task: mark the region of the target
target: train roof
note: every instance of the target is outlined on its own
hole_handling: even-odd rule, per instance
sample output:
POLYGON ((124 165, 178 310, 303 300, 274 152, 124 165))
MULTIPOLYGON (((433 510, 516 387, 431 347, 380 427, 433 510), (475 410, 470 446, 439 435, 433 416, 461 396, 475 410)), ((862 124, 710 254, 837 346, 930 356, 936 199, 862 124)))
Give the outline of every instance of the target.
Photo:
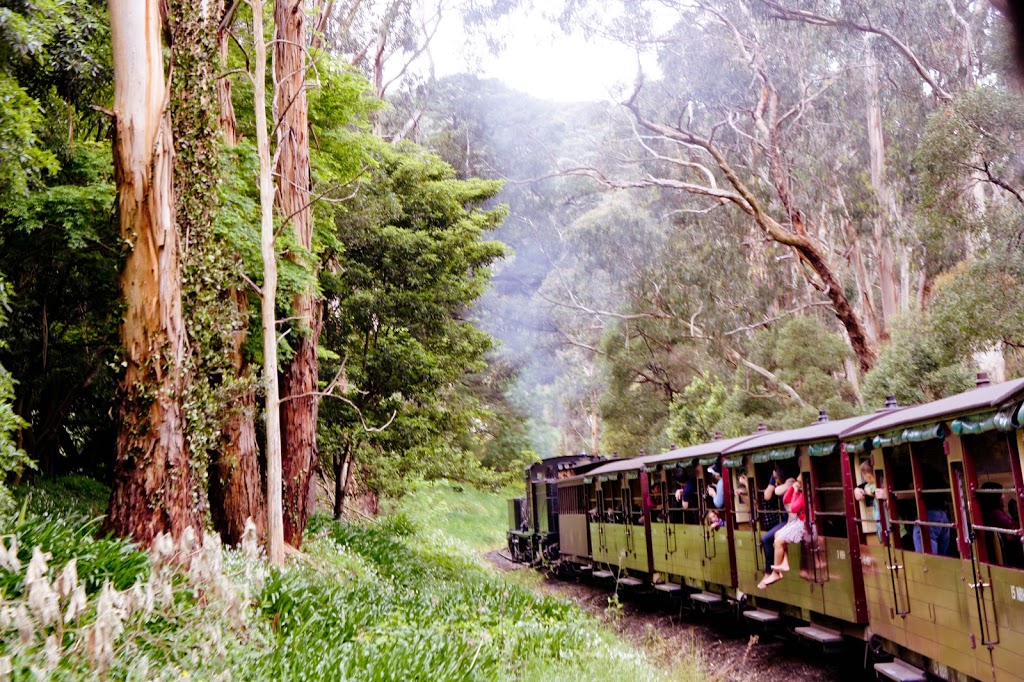
POLYGON ((840 434, 844 440, 860 436, 865 436, 919 423, 939 420, 954 416, 965 416, 973 413, 1002 407, 1014 401, 1024 399, 1024 377, 1006 382, 978 387, 953 396, 935 401, 882 414, 879 418, 863 424, 853 426, 840 434))
POLYGON ((725 450, 722 454, 731 455, 736 455, 779 446, 797 445, 819 441, 839 440, 840 434, 851 429, 867 424, 904 408, 893 408, 884 412, 880 412, 837 420, 820 421, 806 427, 764 434, 752 439, 747 439, 725 450))
POLYGON ((701 457, 717 456, 731 448, 752 440, 761 438, 772 433, 766 431, 734 438, 717 440, 706 443, 673 450, 665 453, 645 458, 644 464, 650 466, 672 461, 685 460, 701 457))

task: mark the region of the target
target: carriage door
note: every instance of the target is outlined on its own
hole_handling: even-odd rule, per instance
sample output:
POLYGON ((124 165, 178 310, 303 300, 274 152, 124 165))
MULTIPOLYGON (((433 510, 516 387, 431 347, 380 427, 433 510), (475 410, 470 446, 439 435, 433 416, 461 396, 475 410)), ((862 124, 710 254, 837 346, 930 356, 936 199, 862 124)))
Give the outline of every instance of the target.
POLYGON ((969 494, 969 481, 962 462, 953 462, 951 466, 958 518, 957 526, 958 536, 964 539, 960 542, 962 555, 969 560, 971 567, 970 581, 966 586, 972 591, 968 598, 976 614, 981 643, 991 649, 998 641, 998 628, 995 617, 991 573, 990 569, 984 562, 985 549, 979 547, 979 543, 984 543, 985 533, 982 526, 976 526, 974 522, 976 516, 980 520, 980 511, 969 494))
MULTIPOLYGON (((993 416, 983 415, 972 420, 958 419, 953 424, 954 433, 960 433, 964 459, 961 477, 965 479, 966 497, 969 507, 967 521, 970 525, 970 554, 964 557, 971 560, 971 588, 983 644, 991 648, 1000 640, 995 608, 995 591, 1004 589, 1003 585, 994 585, 992 566, 1021 570, 1024 566, 1020 512, 1021 495, 1023 488, 1016 433, 1009 430, 1009 416, 1001 413, 993 416)), ((1006 576, 1007 572, 997 571, 995 576, 1006 576)))
POLYGON ((681 521, 682 511, 682 502, 676 500, 674 492, 670 488, 667 473, 660 482, 662 494, 664 512, 662 520, 664 528, 666 552, 665 553, 665 559, 669 559, 677 550, 677 540, 676 533, 673 527, 673 523, 681 521))
POLYGON ((625 550, 629 558, 635 558, 636 554, 635 547, 635 525, 634 520, 639 511, 635 505, 632 493, 632 480, 628 477, 632 474, 626 474, 623 479, 620 489, 620 493, 622 500, 621 507, 623 511, 625 550))
POLYGON ((715 458, 711 458, 706 465, 701 466, 701 472, 698 479, 698 505, 699 515, 697 521, 702 531, 704 554, 705 559, 712 560, 717 557, 717 544, 716 540, 717 534, 711 530, 709 524, 706 523, 708 509, 707 498, 707 492, 709 477, 705 476, 705 466, 709 466, 714 462, 715 458))
POLYGON ((598 545, 594 554, 600 553, 603 555, 607 553, 608 549, 606 538, 605 525, 607 509, 603 484, 599 481, 595 482, 596 501, 596 518, 598 545))

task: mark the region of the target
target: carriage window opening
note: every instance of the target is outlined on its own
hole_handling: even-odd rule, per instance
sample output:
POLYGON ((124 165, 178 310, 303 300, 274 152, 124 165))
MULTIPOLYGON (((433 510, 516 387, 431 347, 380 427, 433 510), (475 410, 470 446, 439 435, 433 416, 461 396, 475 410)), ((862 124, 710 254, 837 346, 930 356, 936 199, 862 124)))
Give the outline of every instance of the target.
POLYGON ((947 458, 943 439, 930 439, 925 441, 912 443, 910 447, 920 478, 918 482, 920 506, 924 507, 924 512, 920 514, 922 523, 915 527, 912 533, 916 551, 945 556, 959 557, 958 545, 955 538, 955 530, 952 492, 947 458), (929 542, 923 541, 926 536, 929 542))
POLYGON ((627 486, 624 489, 625 496, 629 498, 629 518, 625 521, 634 525, 643 525, 643 498, 640 478, 636 477, 628 480, 627 486))
POLYGON ((681 491, 685 483, 681 476, 679 471, 670 471, 665 474, 665 481, 667 512, 667 519, 669 523, 676 524, 683 523, 683 507, 681 494, 677 497, 676 491, 681 491))
POLYGON ((560 514, 571 514, 576 515, 583 514, 586 508, 586 492, 583 486, 577 485, 575 486, 566 486, 558 488, 558 502, 560 514))
POLYGON ((673 472, 674 484, 674 489, 670 497, 670 519, 672 523, 687 524, 700 524, 700 499, 701 483, 694 470, 690 469, 677 469, 673 472))
POLYGON ((751 508, 752 500, 750 492, 750 486, 751 482, 747 477, 745 468, 738 468, 733 470, 729 470, 731 476, 733 504, 736 524, 745 529, 749 528, 746 524, 751 523, 751 508))
POLYGON ((842 483, 842 463, 838 456, 812 457, 811 462, 816 480, 811 499, 814 505, 814 518, 818 533, 825 537, 846 538, 848 533, 846 522, 845 493, 842 483))
POLYGON ((609 513, 607 518, 609 523, 621 524, 625 522, 624 513, 622 490, 621 482, 617 479, 605 482, 606 498, 606 504, 609 513))
POLYGON ((918 517, 918 511, 910 448, 909 444, 904 443, 892 448, 884 448, 885 469, 889 483, 887 490, 888 498, 885 507, 888 514, 890 542, 894 548, 915 552, 913 529, 918 517))
POLYGON ((974 519, 979 551, 983 562, 1024 570, 1024 548, 1021 543, 1019 510, 1014 468, 1017 449, 1015 433, 988 432, 983 434, 963 436, 964 452, 974 464, 977 483, 972 502, 977 509, 974 519))
POLYGON ((667 497, 666 490, 666 483, 662 480, 658 479, 652 474, 650 477, 650 488, 651 504, 650 515, 652 523, 663 521, 666 513, 666 501, 667 497))
MULTIPOLYGON (((780 495, 773 495, 767 502, 764 497, 765 490, 773 481, 773 472, 779 462, 770 461, 766 462, 755 463, 752 493, 758 520, 758 525, 762 533, 767 532, 788 518, 780 495)), ((791 468, 795 467, 795 459, 782 464, 784 469, 788 463, 791 468)), ((776 483, 783 483, 783 480, 776 483)))
POLYGON ((882 536, 882 516, 880 499, 884 498, 885 484, 883 472, 875 467, 870 453, 858 456, 851 455, 851 468, 854 475, 855 485, 854 495, 857 502, 857 516, 860 520, 859 531, 861 544, 881 544, 882 536), (883 491, 880 496, 879 490, 883 491))

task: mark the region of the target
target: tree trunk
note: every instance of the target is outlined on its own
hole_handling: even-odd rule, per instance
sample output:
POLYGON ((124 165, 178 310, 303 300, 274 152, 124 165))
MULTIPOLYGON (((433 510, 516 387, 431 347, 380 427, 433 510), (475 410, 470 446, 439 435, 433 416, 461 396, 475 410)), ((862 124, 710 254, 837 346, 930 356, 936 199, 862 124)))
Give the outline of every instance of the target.
MULTIPOLYGON (((305 3, 301 0, 277 0, 275 7, 275 30, 274 59, 276 83, 275 110, 278 114, 277 204, 281 217, 293 230, 297 244, 307 250, 312 248, 312 224, 310 208, 310 171, 307 98, 305 92, 306 52, 305 3)), ((294 298, 292 315, 298 319, 293 338, 294 356, 282 373, 282 397, 281 410, 285 540, 294 546, 300 546, 308 513, 309 487, 314 484, 313 476, 317 457, 316 432, 318 409, 318 371, 317 348, 320 331, 319 302, 314 299, 314 288, 310 285, 294 298)), ((316 265, 310 261, 311 275, 315 277, 316 265)))
POLYGON ((859 236, 850 218, 842 191, 837 184, 835 191, 837 202, 842 212, 841 220, 843 231, 848 247, 848 258, 858 290, 860 310, 864 323, 866 332, 872 343, 877 344, 880 339, 880 335, 883 325, 874 302, 871 282, 861 247, 859 236))
POLYGON ((334 456, 334 472, 335 483, 334 506, 334 519, 341 520, 344 512, 344 502, 347 491, 349 474, 354 457, 355 449, 354 444, 347 438, 341 452, 334 456))
POLYGON ((109 0, 114 75, 114 100, 115 132, 113 153, 117 191, 117 210, 121 236, 130 248, 120 282, 125 308, 120 331, 126 368, 119 409, 112 496, 106 528, 148 546, 157 534, 165 531, 177 538, 188 527, 201 530, 194 495, 193 477, 185 443, 181 400, 184 384, 182 365, 185 354, 185 335, 182 319, 180 255, 175 219, 173 184, 173 149, 170 117, 165 105, 166 94, 162 48, 160 3, 155 0, 109 0))
POLYGON ((881 296, 882 326, 879 330, 879 339, 889 338, 886 329, 899 311, 899 296, 890 235, 895 216, 895 201, 886 178, 885 151, 881 109, 878 94, 878 67, 869 43, 866 51, 867 65, 865 72, 868 94, 867 116, 871 182, 877 198, 877 210, 874 218, 873 235, 881 296))
MULTIPOLYGON (((228 292, 230 300, 235 307, 238 326, 232 338, 229 350, 229 363, 234 379, 242 385, 238 399, 225 416, 220 439, 220 447, 215 454, 209 483, 212 521, 226 543, 234 545, 241 541, 247 519, 251 518, 256 525, 258 537, 263 537, 266 530, 266 511, 258 460, 258 451, 255 425, 256 413, 256 385, 249 380, 249 373, 243 350, 244 343, 248 335, 249 300, 245 290, 233 289, 228 292)), ((237 145, 237 125, 233 106, 230 79, 225 77, 218 80, 219 121, 225 142, 232 146, 237 145)), ((226 70, 228 46, 228 36, 225 30, 217 35, 221 69, 226 70)), ((221 1, 220 14, 225 10, 221 1)))
MULTIPOLYGON (((232 83, 230 77, 220 77, 218 83, 219 121, 225 142, 232 147, 236 146, 239 140, 235 113, 232 98, 232 83)), ((217 39, 221 70, 226 72, 229 47, 228 30, 218 31, 217 39)), ((223 16, 224 12, 224 0, 219 1, 219 14, 223 16)))
POLYGON ((282 503, 282 461, 277 348, 276 309, 277 270, 273 213, 273 177, 266 112, 266 46, 263 27, 263 0, 250 0, 252 10, 255 63, 253 77, 255 121, 260 172, 259 183, 261 214, 261 254, 263 266, 263 277, 261 313, 264 361, 267 475, 267 536, 268 558, 272 565, 281 566, 284 562, 284 549, 282 503))

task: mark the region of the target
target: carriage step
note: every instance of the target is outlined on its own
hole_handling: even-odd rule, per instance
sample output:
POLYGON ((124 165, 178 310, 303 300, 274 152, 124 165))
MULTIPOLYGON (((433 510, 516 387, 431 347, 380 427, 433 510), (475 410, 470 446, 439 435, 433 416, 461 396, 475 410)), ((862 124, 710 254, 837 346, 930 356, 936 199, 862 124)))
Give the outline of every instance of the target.
POLYGON ((662 583, 654 586, 654 589, 660 591, 672 594, 679 592, 683 589, 680 585, 672 583, 662 583))
POLYGON ((795 628, 795 632, 800 636, 806 639, 825 645, 831 645, 840 644, 844 641, 842 634, 836 631, 815 625, 809 625, 795 628))
POLYGON ((640 579, 631 576, 627 576, 619 579, 617 584, 632 587, 636 587, 644 584, 644 581, 640 579))
POLYGON ((593 571, 592 576, 595 578, 611 578, 615 576, 611 571, 603 570, 599 570, 597 571, 593 571))
POLYGON ((890 662, 880 663, 876 663, 874 667, 877 676, 886 678, 895 682, 926 682, 927 678, 925 672, 901 660, 896 659, 890 662))
POLYGON ((765 624, 777 622, 779 619, 779 614, 773 611, 757 609, 744 611, 744 617, 757 622, 765 624))
POLYGON ((587 564, 585 565, 581 565, 577 566, 577 570, 581 572, 590 572, 594 569, 593 568, 591 564, 587 564))
POLYGON ((723 599, 720 595, 708 592, 699 592, 692 594, 690 598, 694 601, 710 605, 719 604, 723 602, 723 599))

